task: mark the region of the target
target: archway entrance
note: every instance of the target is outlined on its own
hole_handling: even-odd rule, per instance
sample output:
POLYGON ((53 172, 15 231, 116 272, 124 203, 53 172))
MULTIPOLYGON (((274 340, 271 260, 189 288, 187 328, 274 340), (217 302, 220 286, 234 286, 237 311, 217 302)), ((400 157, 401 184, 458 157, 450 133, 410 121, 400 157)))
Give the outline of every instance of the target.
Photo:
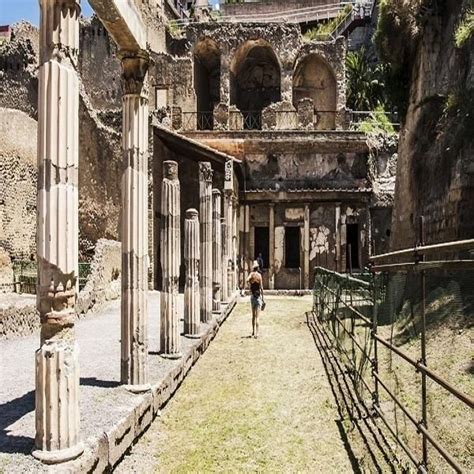
POLYGON ((231 71, 231 104, 235 104, 244 116, 244 129, 261 129, 261 111, 270 104, 281 100, 281 75, 278 60, 272 48, 266 41, 260 39, 247 41, 238 49, 232 62, 231 71))
POLYGON ((197 126, 198 130, 213 130, 213 114, 214 106, 220 102, 220 64, 221 54, 216 42, 209 38, 204 38, 197 43, 194 50, 194 87, 197 100, 197 126))
POLYGON ((293 103, 296 108, 298 101, 304 98, 311 98, 313 101, 316 120, 316 128, 322 130, 335 129, 337 101, 337 85, 335 76, 333 71, 326 61, 316 54, 311 54, 300 60, 296 67, 293 78, 293 103))

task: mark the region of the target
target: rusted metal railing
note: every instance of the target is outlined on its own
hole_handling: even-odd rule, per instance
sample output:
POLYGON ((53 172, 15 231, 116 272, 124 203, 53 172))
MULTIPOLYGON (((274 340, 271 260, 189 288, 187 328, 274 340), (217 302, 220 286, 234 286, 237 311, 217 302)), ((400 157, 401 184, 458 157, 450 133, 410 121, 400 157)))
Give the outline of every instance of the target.
MULTIPOLYGON (((474 239, 430 245, 423 245, 423 228, 421 224, 419 244, 411 248, 371 257, 370 273, 354 277, 320 268, 315 270, 315 278, 313 310, 319 329, 335 350, 350 375, 359 400, 367 406, 374 419, 380 419, 419 472, 429 472, 433 469, 432 448, 455 472, 464 472, 466 466, 446 448, 435 433, 436 425, 430 428, 428 407, 430 399, 430 392, 437 386, 443 389, 446 397, 455 398, 472 411, 474 407, 474 400, 472 396, 464 392, 454 381, 439 373, 439 367, 429 366, 427 349, 428 299, 427 292, 439 284, 438 280, 445 278, 452 283, 453 278, 466 279, 466 269, 474 270, 474 239), (380 329, 388 322, 380 319, 389 311, 391 334, 396 320, 393 300, 398 300, 401 308, 408 291, 418 319, 416 342, 419 346, 418 358, 398 345, 380 329), (381 369, 381 351, 388 351, 391 360, 392 355, 408 364, 419 377, 419 415, 413 413, 413 407, 407 405, 404 394, 392 389, 388 380, 389 373, 381 369), (420 451, 416 452, 388 415, 386 402, 390 400, 409 421, 420 438, 420 451), (403 276, 404 280, 403 294, 396 285, 403 276), (430 288, 427 283, 427 278, 432 278, 430 288)), ((463 311, 472 311, 472 300, 468 296, 469 304, 462 304, 463 311)))

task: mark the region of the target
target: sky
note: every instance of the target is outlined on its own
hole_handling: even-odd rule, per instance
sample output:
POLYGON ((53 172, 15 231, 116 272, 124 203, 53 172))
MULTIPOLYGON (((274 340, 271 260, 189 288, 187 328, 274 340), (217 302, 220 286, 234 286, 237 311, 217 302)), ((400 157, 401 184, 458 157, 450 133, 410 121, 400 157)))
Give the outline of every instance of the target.
MULTIPOLYGON (((39 23, 39 0, 0 0, 0 25, 12 24, 21 20, 26 20, 37 26, 39 23)), ((82 14, 87 17, 92 15, 92 11, 90 6, 87 1, 87 0, 81 0, 81 4, 82 14)))

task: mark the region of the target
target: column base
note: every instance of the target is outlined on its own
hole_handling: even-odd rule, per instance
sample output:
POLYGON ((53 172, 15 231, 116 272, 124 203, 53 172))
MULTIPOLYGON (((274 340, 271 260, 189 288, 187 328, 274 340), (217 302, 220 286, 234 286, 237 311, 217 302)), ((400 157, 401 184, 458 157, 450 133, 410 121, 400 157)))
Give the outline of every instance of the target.
POLYGON ((182 357, 182 353, 180 352, 178 353, 173 353, 169 354, 165 353, 160 353, 159 355, 163 358, 172 360, 181 358, 182 357))
POLYGON ((72 460, 78 457, 82 454, 84 450, 84 446, 82 442, 72 447, 60 450, 53 450, 51 451, 36 449, 32 451, 32 455, 37 459, 46 464, 56 464, 61 463, 72 460))
POLYGON ((197 339, 201 338, 202 334, 184 334, 184 337, 191 339, 197 339))
POLYGON ((127 385, 122 386, 128 391, 135 394, 143 393, 151 390, 151 384, 147 383, 147 384, 127 385))

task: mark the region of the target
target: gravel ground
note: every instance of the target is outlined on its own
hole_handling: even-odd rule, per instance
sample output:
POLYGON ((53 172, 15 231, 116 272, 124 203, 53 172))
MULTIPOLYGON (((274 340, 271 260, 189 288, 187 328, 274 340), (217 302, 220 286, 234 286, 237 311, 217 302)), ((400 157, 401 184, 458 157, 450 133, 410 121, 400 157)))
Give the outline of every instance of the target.
POLYGON ((340 421, 327 376, 310 332, 306 324, 305 312, 311 308, 311 297, 292 298, 267 296, 268 306, 261 318, 261 337, 257 340, 248 337, 251 327, 248 303, 238 305, 209 348, 157 419, 116 469, 117 473, 184 472, 353 472, 353 467, 339 430, 340 421))
MULTIPOLYGON (((97 314, 77 322, 76 331, 79 350, 81 377, 81 397, 80 401, 82 438, 86 440, 113 426, 123 416, 128 412, 136 397, 119 385, 120 367, 120 300, 106 304, 97 314)), ((18 339, 0 342, 0 472, 42 472, 46 469, 30 455, 34 441, 34 354, 39 344, 38 335, 18 339)), ((151 381, 159 381, 177 362, 163 359, 158 355, 159 347, 159 292, 149 292, 149 372, 151 381)), ((194 343, 193 340, 182 338, 183 351, 194 343)), ((180 303, 182 309, 182 296, 180 303)))

